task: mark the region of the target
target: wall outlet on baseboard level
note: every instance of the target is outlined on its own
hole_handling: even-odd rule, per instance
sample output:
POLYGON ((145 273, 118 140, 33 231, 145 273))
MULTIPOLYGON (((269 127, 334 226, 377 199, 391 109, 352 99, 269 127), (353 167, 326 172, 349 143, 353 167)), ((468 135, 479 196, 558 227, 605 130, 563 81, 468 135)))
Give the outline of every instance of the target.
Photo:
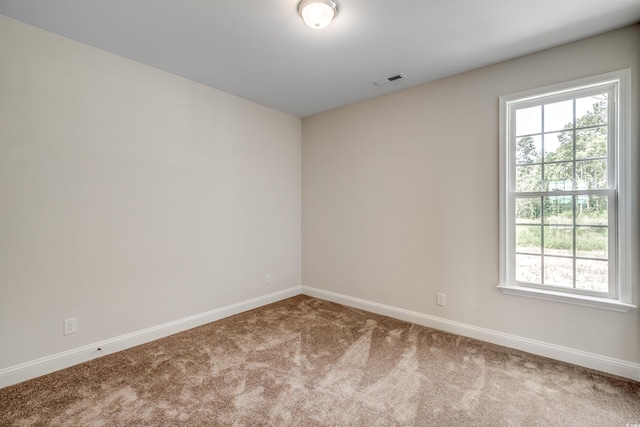
POLYGON ((63 328, 64 335, 72 334, 77 332, 77 318, 70 318, 64 320, 64 330, 63 328))
POLYGON ((272 283, 272 278, 271 274, 267 274, 265 278, 265 284, 267 285, 271 285, 272 283))
POLYGON ((437 304, 441 306, 445 306, 446 304, 446 295, 442 293, 437 293, 437 304))

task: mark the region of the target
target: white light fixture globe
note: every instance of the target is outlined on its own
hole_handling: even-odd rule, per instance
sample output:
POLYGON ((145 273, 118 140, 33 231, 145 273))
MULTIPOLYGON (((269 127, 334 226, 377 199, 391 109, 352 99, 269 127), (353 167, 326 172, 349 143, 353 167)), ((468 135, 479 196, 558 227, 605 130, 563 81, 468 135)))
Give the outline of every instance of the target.
POLYGON ((338 13, 338 6, 336 2, 332 0, 302 0, 298 6, 298 12, 308 27, 315 29, 321 29, 328 26, 338 13))

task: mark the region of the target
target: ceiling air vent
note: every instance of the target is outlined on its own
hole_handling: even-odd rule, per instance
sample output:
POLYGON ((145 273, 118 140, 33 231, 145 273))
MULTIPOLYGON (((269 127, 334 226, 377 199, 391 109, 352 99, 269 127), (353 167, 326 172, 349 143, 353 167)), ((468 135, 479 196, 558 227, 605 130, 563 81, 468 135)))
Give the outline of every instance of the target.
POLYGON ((400 73, 395 75, 372 82, 374 85, 379 86, 383 85, 402 79, 406 78, 406 76, 400 73))

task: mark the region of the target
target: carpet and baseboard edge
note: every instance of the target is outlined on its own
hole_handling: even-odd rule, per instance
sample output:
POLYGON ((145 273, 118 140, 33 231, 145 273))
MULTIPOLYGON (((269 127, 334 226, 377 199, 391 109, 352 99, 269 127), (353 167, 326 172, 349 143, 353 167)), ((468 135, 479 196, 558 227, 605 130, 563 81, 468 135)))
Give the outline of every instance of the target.
POLYGON ((307 286, 301 286, 303 294, 401 320, 436 329, 523 351, 625 378, 640 381, 640 364, 635 363, 544 342, 521 337, 471 325, 457 322, 425 314, 340 294, 307 286))
POLYGON ((412 311, 307 286, 297 286, 280 291, 145 329, 87 345, 0 370, 0 388, 5 387, 50 373, 109 354, 120 351, 259 307, 301 294, 310 296, 425 326, 550 358, 633 380, 640 381, 640 364, 625 361, 609 357, 521 337, 412 311))
POLYGON ((0 388, 5 387, 47 374, 109 354, 130 348, 218 320, 269 304, 301 294, 299 285, 290 288, 222 307, 198 314, 94 343, 79 347, 0 370, 0 388))

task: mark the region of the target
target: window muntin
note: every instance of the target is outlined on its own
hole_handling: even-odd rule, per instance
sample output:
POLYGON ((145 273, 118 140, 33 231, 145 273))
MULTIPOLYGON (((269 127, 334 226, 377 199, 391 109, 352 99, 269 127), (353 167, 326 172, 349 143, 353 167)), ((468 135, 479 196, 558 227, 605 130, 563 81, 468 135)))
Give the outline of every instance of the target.
POLYGON ((628 278, 628 253, 620 254, 620 249, 628 248, 628 239, 623 235, 628 219, 628 202, 623 200, 625 209, 620 217, 618 212, 621 183, 628 188, 628 166, 618 158, 620 151, 628 152, 627 143, 620 138, 620 128, 626 125, 628 113, 619 111, 621 86, 628 91, 628 70, 567 84, 501 98, 501 283, 499 287, 503 292, 566 301, 573 299, 608 301, 630 308, 630 284, 621 281, 621 276, 628 278))

